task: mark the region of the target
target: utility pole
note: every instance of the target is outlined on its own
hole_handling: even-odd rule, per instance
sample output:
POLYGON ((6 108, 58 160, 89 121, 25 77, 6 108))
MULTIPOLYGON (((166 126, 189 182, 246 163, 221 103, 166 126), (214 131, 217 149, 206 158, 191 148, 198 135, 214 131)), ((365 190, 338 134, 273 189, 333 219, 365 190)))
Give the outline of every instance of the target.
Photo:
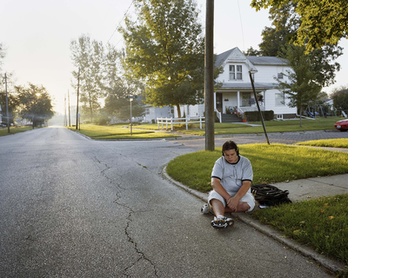
POLYGON ((66 96, 64 96, 64 126, 67 126, 67 109, 66 96))
POLYGON ((204 79, 205 97, 205 150, 213 151, 215 150, 214 131, 214 83, 213 70, 214 66, 213 55, 213 37, 214 29, 213 31, 214 23, 214 0, 207 0, 206 5, 206 16, 205 39, 205 75, 204 79))
POLYGON ((5 72, 5 84, 6 100, 6 113, 7 123, 8 133, 10 133, 10 125, 9 118, 8 103, 8 98, 7 83, 7 75, 5 72))
POLYGON ((71 125, 71 118, 70 103, 70 98, 69 89, 68 91, 68 127, 72 126, 71 125))
POLYGON ((77 84, 77 97, 76 114, 76 130, 79 130, 79 91, 80 75, 80 68, 78 69, 77 84))

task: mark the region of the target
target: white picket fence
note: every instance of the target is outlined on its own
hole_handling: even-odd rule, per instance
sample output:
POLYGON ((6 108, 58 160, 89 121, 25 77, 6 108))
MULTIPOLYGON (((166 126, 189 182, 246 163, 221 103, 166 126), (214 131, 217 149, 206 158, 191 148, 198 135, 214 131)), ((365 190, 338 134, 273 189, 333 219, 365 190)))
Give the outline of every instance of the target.
POLYGON ((205 117, 200 117, 180 118, 171 118, 173 117, 168 118, 164 117, 165 118, 157 118, 157 123, 158 129, 164 129, 168 130, 169 129, 173 130, 174 125, 180 125, 184 122, 186 126, 186 130, 188 130, 189 124, 192 123, 199 123, 200 125, 199 126, 201 130, 203 125, 205 121, 205 117))

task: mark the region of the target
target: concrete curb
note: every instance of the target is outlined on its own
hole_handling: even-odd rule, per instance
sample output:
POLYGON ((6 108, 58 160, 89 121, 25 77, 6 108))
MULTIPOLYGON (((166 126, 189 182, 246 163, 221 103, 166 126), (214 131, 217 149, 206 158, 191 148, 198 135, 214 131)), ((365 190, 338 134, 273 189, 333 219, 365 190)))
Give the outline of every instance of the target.
MULTIPOLYGON (((274 239, 292 249, 313 260, 321 266, 333 273, 338 273, 346 271, 347 266, 344 264, 331 259, 318 253, 312 249, 302 245, 288 238, 287 238, 278 231, 267 225, 263 225, 256 221, 251 218, 250 216, 243 213, 233 213, 233 216, 264 234, 274 239)), ((207 202, 207 198, 208 194, 199 192, 188 187, 179 182, 172 179, 166 172, 166 165, 162 172, 163 177, 168 180, 172 183, 184 190, 195 196, 205 202, 207 202)))

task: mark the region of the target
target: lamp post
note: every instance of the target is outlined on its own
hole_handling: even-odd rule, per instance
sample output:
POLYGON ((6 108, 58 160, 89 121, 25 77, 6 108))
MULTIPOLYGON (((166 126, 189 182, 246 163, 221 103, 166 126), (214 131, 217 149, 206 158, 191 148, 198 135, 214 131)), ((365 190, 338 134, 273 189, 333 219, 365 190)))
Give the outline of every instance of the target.
POLYGON ((270 144, 267 133, 264 121, 263 115, 261 112, 261 110, 258 102, 256 93, 254 83, 254 75, 257 71, 256 69, 253 69, 249 70, 249 75, 251 82, 253 92, 256 104, 260 115, 263 128, 264 132, 268 145, 270 144))
POLYGON ((132 137, 132 103, 134 96, 130 95, 131 96, 128 96, 130 103, 130 121, 129 119, 130 125, 130 134, 132 137))

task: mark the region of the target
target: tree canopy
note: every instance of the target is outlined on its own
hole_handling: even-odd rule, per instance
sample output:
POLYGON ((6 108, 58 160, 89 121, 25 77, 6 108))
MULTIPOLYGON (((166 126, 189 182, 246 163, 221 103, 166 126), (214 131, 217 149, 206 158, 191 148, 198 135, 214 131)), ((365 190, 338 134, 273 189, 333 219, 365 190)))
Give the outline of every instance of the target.
POLYGON ((126 46, 126 55, 124 64, 128 77, 134 80, 141 80, 145 85, 145 102, 154 106, 177 105, 179 118, 181 112, 179 108, 181 104, 197 104, 203 97, 202 91, 204 80, 203 76, 204 50, 204 39, 202 35, 202 27, 198 20, 198 12, 193 1, 189 0, 177 0, 173 1, 165 0, 135 0, 135 5, 138 12, 138 21, 132 21, 126 17, 126 28, 119 29, 123 35, 126 46))
POLYGON ((348 38, 348 0, 252 0, 251 4, 256 10, 265 9, 269 9, 270 17, 273 22, 282 20, 280 19, 290 14, 290 27, 294 32, 295 36, 292 37, 292 43, 306 47, 306 52, 321 48, 326 45, 337 45, 342 38, 348 38))
POLYGON ((28 120, 32 122, 32 128, 43 124, 54 116, 53 106, 52 105, 50 96, 46 89, 42 86, 38 86, 30 83, 27 87, 19 86, 14 87, 16 92, 18 96, 18 107, 17 109, 21 118, 28 120))
POLYGON ((100 87, 101 77, 101 64, 103 60, 104 51, 104 47, 102 43, 94 40, 91 40, 89 36, 83 35, 75 41, 71 41, 70 49, 71 49, 73 65, 77 68, 72 73, 76 81, 74 85, 76 89, 78 87, 77 81, 79 78, 79 89, 80 97, 79 101, 82 102, 82 112, 85 114, 89 114, 92 122, 93 120, 94 112, 100 108, 99 100, 103 95, 100 87))
POLYGON ((262 33, 262 41, 259 46, 261 55, 268 56, 278 56, 287 59, 292 70, 288 71, 284 74, 287 78, 283 80, 277 79, 281 91, 290 98, 292 106, 297 106, 299 114, 302 114, 304 108, 315 102, 323 87, 326 87, 334 83, 335 76, 335 72, 340 69, 340 64, 334 61, 342 54, 342 48, 336 44, 325 44, 310 48, 306 43, 299 43, 297 40, 301 19, 296 13, 297 1, 283 1, 275 0, 267 2, 271 7, 270 12, 273 18, 273 26, 265 28, 262 33))

